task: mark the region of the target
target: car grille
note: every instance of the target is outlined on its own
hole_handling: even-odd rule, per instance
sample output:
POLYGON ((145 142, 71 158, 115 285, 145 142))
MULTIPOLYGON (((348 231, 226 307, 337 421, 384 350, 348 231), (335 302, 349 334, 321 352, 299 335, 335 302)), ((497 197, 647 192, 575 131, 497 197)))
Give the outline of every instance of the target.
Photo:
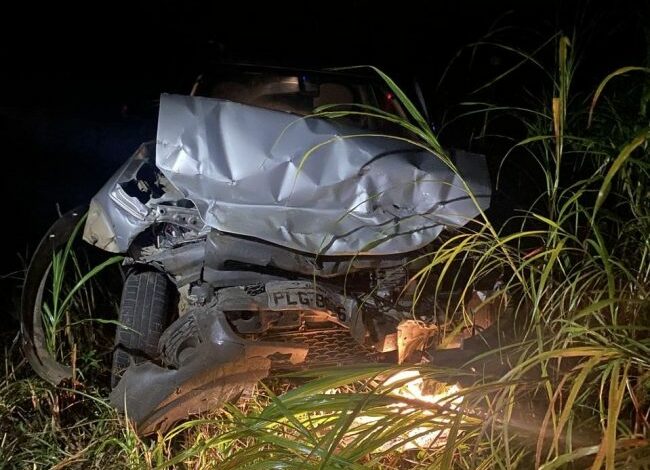
POLYGON ((304 363, 297 365, 292 365, 280 360, 273 361, 273 369, 300 369, 331 365, 337 365, 379 362, 383 359, 383 355, 361 345, 354 340, 346 329, 338 328, 330 328, 326 329, 303 332, 294 332, 265 336, 263 341, 279 341, 307 345, 309 350, 304 363))

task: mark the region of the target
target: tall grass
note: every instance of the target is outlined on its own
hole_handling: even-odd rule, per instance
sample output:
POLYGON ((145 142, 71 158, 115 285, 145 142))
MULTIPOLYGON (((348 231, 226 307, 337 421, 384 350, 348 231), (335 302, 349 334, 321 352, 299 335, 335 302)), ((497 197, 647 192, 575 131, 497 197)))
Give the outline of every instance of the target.
POLYGON ((47 348, 53 356, 65 354, 59 343, 60 336, 64 333, 67 338, 67 348, 76 348, 76 344, 73 334, 74 323, 72 317, 78 317, 77 324, 91 321, 102 322, 104 319, 94 319, 87 317, 96 310, 95 293, 98 287, 91 285, 95 277, 107 268, 123 261, 123 256, 112 256, 104 260, 95 266, 90 267, 88 262, 83 268, 74 246, 78 239, 78 234, 86 219, 86 214, 77 222, 71 235, 62 249, 56 250, 52 253, 52 259, 50 267, 45 275, 50 278, 49 289, 42 306, 42 319, 47 348))
MULTIPOLYGON (((549 94, 540 93, 536 108, 481 103, 480 112, 518 117, 525 132, 502 156, 503 169, 519 158, 529 158, 536 164, 542 188, 533 205, 502 227, 491 222, 490 213, 481 213, 478 225, 455 232, 440 244, 413 278, 415 299, 435 293, 446 281, 457 282, 458 265, 467 265, 473 275, 462 287, 469 292, 483 277, 498 271, 502 280, 495 295, 509 300, 508 318, 501 319, 508 341, 472 360, 460 371, 438 365, 398 366, 376 364, 305 372, 306 383, 289 391, 281 380, 266 382, 252 399, 209 416, 187 422, 150 440, 138 438, 124 419, 117 416, 97 396, 106 390, 68 391, 46 387, 6 361, 5 378, 0 387, 3 433, 0 451, 10 465, 54 465, 57 461, 81 468, 103 467, 316 469, 379 468, 483 469, 502 468, 650 468, 650 311, 648 297, 650 269, 650 200, 647 115, 629 110, 634 101, 616 89, 617 83, 630 90, 648 70, 634 67, 613 71, 589 97, 571 91, 576 69, 572 42, 558 35, 535 52, 554 47, 555 64, 549 76, 549 94), (460 382, 464 386, 437 403, 428 403, 395 394, 409 379, 390 382, 385 379, 406 368, 416 369, 422 378, 437 383, 460 382), (86 419, 74 424, 62 423, 61 398, 83 394, 82 412, 86 419), (424 446, 417 439, 434 435, 424 446)), ((406 129, 413 144, 431 150, 454 170, 453 161, 415 105, 389 77, 377 70, 407 112, 406 120, 370 107, 319 109, 316 115, 332 119, 354 114, 387 120, 406 129)), ((527 61, 540 68, 542 59, 512 49, 518 58, 517 70, 527 61)), ((462 304, 448 304, 448 315, 462 322, 467 315, 462 304)), ((476 101, 472 101, 463 115, 476 116, 476 101)))
MULTIPOLYGON (((556 39, 556 72, 552 77, 552 94, 542 100, 542 109, 499 109, 522 115, 527 134, 506 153, 504 166, 522 150, 533 156, 543 178, 543 190, 532 207, 517 217, 520 230, 507 232, 492 224, 485 213, 476 229, 459 231, 430 254, 428 264, 415 274, 416 296, 431 288, 427 280, 437 275, 435 286, 456 275, 458 264, 471 264, 472 274, 467 290, 489 272, 505 273, 500 293, 509 296, 515 325, 510 342, 471 361, 474 372, 470 384, 457 393, 463 397, 462 406, 414 404, 392 395, 380 378, 388 372, 386 366, 370 366, 312 372, 313 381, 275 399, 263 410, 233 419, 234 429, 186 450, 182 458, 244 438, 253 441, 224 459, 219 468, 330 468, 391 467, 397 461, 424 468, 647 468, 650 464, 649 416, 650 368, 650 327, 648 292, 650 233, 647 141, 650 129, 635 119, 622 123, 614 99, 603 101, 609 81, 629 71, 648 71, 641 68, 623 68, 606 77, 590 99, 571 94, 571 84, 575 69, 570 40, 560 35, 556 39), (395 459, 395 450, 414 439, 412 431, 424 433, 445 430, 444 442, 395 459), (497 373, 486 373, 482 365, 506 365, 497 373), (357 385, 333 396, 330 388, 357 385), (374 419, 359 423, 361 415, 374 419)), ((332 107, 319 109, 318 116, 334 118, 355 114, 392 121, 411 133, 413 143, 434 152, 453 170, 453 163, 412 101, 386 76, 378 72, 409 114, 405 120, 365 106, 346 112, 332 107)), ((422 376, 445 381, 451 372, 438 366, 422 365, 417 367, 422 376)))

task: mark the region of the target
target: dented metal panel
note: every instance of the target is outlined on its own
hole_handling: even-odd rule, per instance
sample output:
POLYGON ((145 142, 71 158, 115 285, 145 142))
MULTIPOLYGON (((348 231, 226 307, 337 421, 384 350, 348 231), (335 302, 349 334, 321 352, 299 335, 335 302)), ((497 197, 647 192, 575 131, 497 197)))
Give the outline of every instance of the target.
MULTIPOLYGON (((108 251, 125 252, 138 234, 163 218, 159 204, 187 199, 197 207, 196 230, 213 228, 228 233, 249 236, 306 253, 334 255, 366 254, 381 255, 409 252, 430 243, 445 226, 461 226, 479 214, 476 204, 469 198, 459 177, 437 155, 397 139, 380 136, 331 120, 304 117, 216 99, 165 94, 161 97, 155 157, 155 174, 145 170, 153 166, 153 145, 143 145, 93 199, 84 234, 86 240, 108 251)), ((490 205, 490 184, 485 157, 458 150, 451 157, 483 210, 490 205)))
POLYGON ((245 390, 268 375, 271 361, 268 357, 278 354, 287 356, 290 363, 297 364, 303 362, 309 349, 305 346, 288 343, 249 341, 237 336, 230 326, 223 312, 215 310, 213 305, 198 308, 178 319, 168 328, 160 339, 163 367, 149 361, 129 366, 110 396, 111 403, 119 410, 128 414, 141 434, 148 434, 158 429, 163 431, 179 419, 191 414, 214 409, 235 398, 245 390))
MULTIPOLYGON (((91 201, 88 216, 83 235, 84 240, 104 250, 112 252, 126 252, 137 235, 145 230, 155 222, 156 213, 150 210, 151 206, 155 205, 155 200, 149 199, 148 203, 143 203, 134 196, 127 194, 122 185, 132 182, 137 184, 139 172, 145 167, 152 166, 154 155, 154 147, 152 143, 142 145, 107 182, 91 201)), ((177 191, 175 194, 170 194, 171 198, 181 198, 177 191)), ((168 192, 173 193, 173 187, 167 186, 168 192)))
MULTIPOLYGON (((396 139, 379 136, 329 120, 304 117, 215 99, 174 95, 161 95, 156 152, 156 165, 186 197, 194 202, 207 225, 225 232, 251 236, 304 252, 337 255, 361 253, 388 254, 411 251, 431 242, 446 225, 463 225, 478 215, 479 211, 464 190, 460 180, 436 155, 396 139)), ((458 151, 453 159, 484 210, 489 205, 490 185, 484 157, 458 151)))

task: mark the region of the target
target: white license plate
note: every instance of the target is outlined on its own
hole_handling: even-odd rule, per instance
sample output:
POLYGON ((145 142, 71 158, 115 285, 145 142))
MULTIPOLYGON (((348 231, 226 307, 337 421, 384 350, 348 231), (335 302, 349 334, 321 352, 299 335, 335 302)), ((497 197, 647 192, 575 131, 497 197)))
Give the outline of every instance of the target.
POLYGON ((339 294, 331 292, 319 286, 309 283, 301 281, 279 281, 265 284, 268 297, 268 305, 271 310, 299 310, 308 309, 328 311, 335 315, 342 321, 348 321, 351 308, 354 303, 353 301, 346 302, 345 297, 339 294))

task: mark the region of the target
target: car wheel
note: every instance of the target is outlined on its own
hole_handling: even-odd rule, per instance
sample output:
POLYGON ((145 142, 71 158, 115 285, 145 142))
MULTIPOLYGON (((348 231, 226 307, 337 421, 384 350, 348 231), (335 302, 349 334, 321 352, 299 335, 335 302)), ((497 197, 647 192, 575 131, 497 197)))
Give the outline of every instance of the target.
POLYGON ((124 370, 133 362, 137 363, 154 358, 158 355, 158 344, 161 334, 169 322, 172 287, 168 279, 163 273, 156 271, 136 271, 128 274, 123 287, 119 315, 119 323, 116 332, 112 369, 112 387, 116 386, 124 370))

